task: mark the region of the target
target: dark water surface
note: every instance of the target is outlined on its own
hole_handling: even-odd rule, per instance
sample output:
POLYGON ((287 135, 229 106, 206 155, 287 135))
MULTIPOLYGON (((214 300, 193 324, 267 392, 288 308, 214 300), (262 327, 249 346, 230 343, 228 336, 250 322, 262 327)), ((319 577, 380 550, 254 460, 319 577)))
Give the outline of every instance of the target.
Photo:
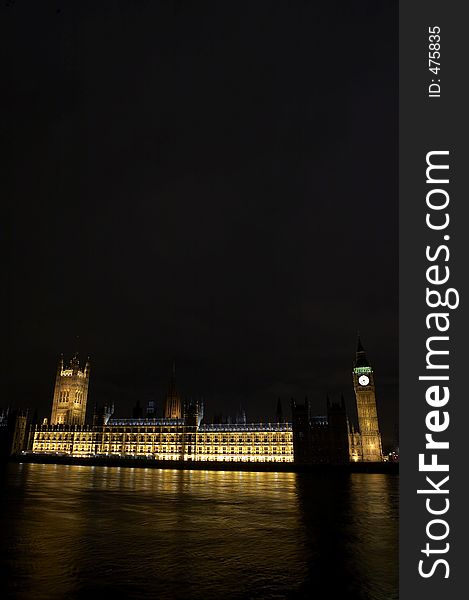
POLYGON ((317 474, 187 471, 31 464, 3 465, 1 502, 2 590, 10 598, 39 599, 86 598, 185 599, 290 598, 392 600, 398 598, 398 476, 378 474, 317 474))

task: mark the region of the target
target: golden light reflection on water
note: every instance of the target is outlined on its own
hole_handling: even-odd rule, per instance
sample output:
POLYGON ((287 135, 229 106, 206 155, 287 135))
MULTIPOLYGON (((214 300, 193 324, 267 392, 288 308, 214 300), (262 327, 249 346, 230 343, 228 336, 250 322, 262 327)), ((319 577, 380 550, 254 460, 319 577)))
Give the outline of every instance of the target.
POLYGON ((397 594, 397 479, 383 475, 357 475, 329 478, 288 473, 158 470, 150 469, 27 464, 8 466, 3 526, 9 559, 7 564, 12 590, 17 598, 82 598, 92 593, 131 598, 285 598, 308 597, 314 587, 320 599, 326 591, 347 592, 349 598, 394 599, 397 594))

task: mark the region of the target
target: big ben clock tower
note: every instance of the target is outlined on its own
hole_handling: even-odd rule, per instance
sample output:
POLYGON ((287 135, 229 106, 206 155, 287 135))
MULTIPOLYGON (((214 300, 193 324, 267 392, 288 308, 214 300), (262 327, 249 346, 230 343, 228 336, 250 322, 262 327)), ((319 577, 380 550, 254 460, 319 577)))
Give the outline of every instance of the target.
POLYGON ((358 422, 360 433, 362 453, 361 460, 365 462, 379 462, 383 461, 382 454, 381 435, 380 435, 376 404, 374 378, 373 371, 369 363, 359 336, 357 346, 356 358, 353 370, 353 379, 357 410, 358 422))

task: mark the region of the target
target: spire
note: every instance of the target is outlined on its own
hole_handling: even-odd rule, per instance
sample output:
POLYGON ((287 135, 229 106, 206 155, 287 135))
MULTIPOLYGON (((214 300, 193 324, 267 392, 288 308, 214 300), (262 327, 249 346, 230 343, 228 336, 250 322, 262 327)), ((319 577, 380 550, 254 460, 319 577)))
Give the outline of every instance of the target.
POLYGON ((356 358, 354 367, 370 367, 370 365, 366 355, 365 350, 362 344, 359 331, 358 333, 357 342, 356 358))
POLYGON ((360 352, 364 352, 364 350, 363 346, 361 342, 360 333, 358 329, 357 338, 357 353, 360 352))
POLYGON ((276 413, 277 423, 283 423, 284 421, 283 417, 283 413, 281 400, 282 399, 278 398, 276 413))
POLYGON ((142 417, 142 410, 139 399, 138 398, 134 407, 133 406, 132 414, 132 418, 137 419, 141 419, 142 417))
POLYGON ((169 386, 168 393, 165 400, 163 412, 165 418, 176 418, 180 419, 182 416, 182 406, 181 399, 177 392, 176 387, 175 362, 173 360, 172 371, 169 386))
POLYGON ((173 360, 172 367, 171 378, 170 376, 169 390, 168 397, 173 397, 177 396, 176 385, 176 371, 175 360, 173 360))
POLYGON ((246 413, 242 405, 240 403, 236 417, 235 422, 238 424, 246 424, 246 413))
POLYGON ((79 361, 78 352, 75 352, 74 356, 73 357, 70 362, 70 367, 75 370, 75 369, 78 370, 80 365, 79 366, 79 361))

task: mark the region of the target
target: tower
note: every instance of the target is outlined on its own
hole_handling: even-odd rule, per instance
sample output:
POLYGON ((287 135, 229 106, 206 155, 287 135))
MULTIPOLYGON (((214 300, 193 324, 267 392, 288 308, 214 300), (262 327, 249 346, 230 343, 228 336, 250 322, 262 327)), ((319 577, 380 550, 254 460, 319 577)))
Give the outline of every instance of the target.
POLYGON ((199 403, 191 399, 187 402, 184 403, 184 415, 185 425, 189 427, 198 427, 199 423, 199 403))
POLYGON ((173 366, 172 371, 168 393, 164 402, 163 417, 169 419, 181 419, 182 413, 181 399, 177 392, 176 388, 175 369, 175 362, 173 362, 173 366))
POLYGON ((358 337, 355 363, 352 374, 356 401, 358 420, 358 424, 360 432, 362 452, 362 460, 365 462, 378 462, 382 461, 382 450, 376 403, 374 377, 373 371, 370 365, 361 342, 360 337, 358 337))
POLYGON ((293 438, 294 461, 297 463, 310 463, 312 459, 312 449, 311 416, 310 403, 306 398, 304 404, 297 403, 294 399, 291 399, 292 426, 293 438))
POLYGON ((347 423, 347 417, 344 397, 342 394, 340 403, 331 402, 327 397, 327 412, 328 434, 328 461, 334 464, 343 464, 349 462, 349 437, 347 423))
POLYGON ((77 352, 71 360, 68 368, 64 369, 63 355, 61 357, 58 364, 52 409, 51 422, 52 425, 61 424, 70 426, 75 425, 82 427, 85 421, 90 369, 89 358, 82 370, 77 352))

